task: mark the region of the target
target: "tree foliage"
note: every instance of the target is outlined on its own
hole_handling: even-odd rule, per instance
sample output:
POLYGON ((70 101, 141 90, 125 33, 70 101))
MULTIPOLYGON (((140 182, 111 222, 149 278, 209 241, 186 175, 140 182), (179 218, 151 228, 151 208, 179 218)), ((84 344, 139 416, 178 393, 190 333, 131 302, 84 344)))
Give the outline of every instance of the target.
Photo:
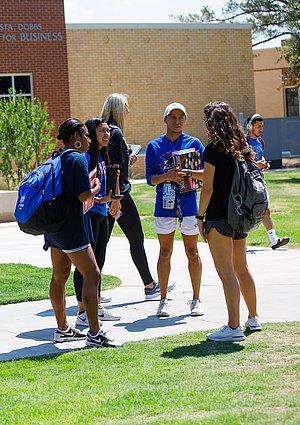
POLYGON ((284 36, 288 37, 283 46, 280 50, 282 57, 286 59, 289 64, 289 76, 293 75, 296 80, 296 84, 300 86, 300 4, 299 0, 247 0, 243 1, 229 0, 222 12, 223 17, 217 17, 214 11, 207 6, 205 6, 201 9, 200 14, 195 14, 191 13, 186 16, 181 15, 175 16, 171 16, 173 20, 181 22, 247 22, 252 24, 253 28, 253 47, 266 42, 284 36))
POLYGON ((48 113, 47 104, 42 105, 40 101, 36 99, 33 101, 21 96, 14 96, 10 89, 10 97, 1 99, 0 104, 0 171, 9 189, 15 188, 25 175, 46 159, 50 152, 56 147, 52 137, 52 132, 54 128, 54 124, 48 121, 48 113))

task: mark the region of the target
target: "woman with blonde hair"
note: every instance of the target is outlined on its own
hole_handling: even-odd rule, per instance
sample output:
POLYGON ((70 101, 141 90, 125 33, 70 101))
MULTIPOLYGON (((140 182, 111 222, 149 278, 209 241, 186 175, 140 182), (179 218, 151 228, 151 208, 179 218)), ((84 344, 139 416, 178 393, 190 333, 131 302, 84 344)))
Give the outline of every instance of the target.
POLYGON ((206 243, 208 242, 217 272, 222 282, 228 313, 228 324, 224 326, 218 331, 208 335, 208 339, 215 341, 243 341, 246 337, 240 326, 240 316, 239 312, 241 291, 248 309, 248 319, 244 325, 251 331, 257 331, 262 329, 258 320, 256 308, 256 291, 253 277, 248 268, 246 256, 246 233, 234 231, 228 222, 228 208, 229 196, 235 168, 235 159, 239 158, 243 150, 249 149, 245 135, 229 105, 224 102, 211 102, 204 107, 204 118, 208 139, 208 143, 204 152, 204 167, 203 186, 201 191, 198 215, 198 224, 200 233, 206 243))
POLYGON ((126 118, 130 111, 127 95, 119 93, 112 93, 106 98, 100 114, 109 125, 110 129, 110 138, 108 146, 108 151, 111 165, 118 164, 120 168, 120 192, 123 196, 121 200, 114 200, 110 203, 109 214, 109 235, 110 237, 116 218, 120 227, 129 241, 131 256, 144 284, 145 298, 148 299, 159 297, 160 293, 159 283, 155 282, 150 272, 145 250, 144 245, 144 236, 140 219, 136 206, 133 199, 130 194, 131 186, 128 176, 129 165, 136 163, 137 156, 132 154, 124 138, 125 124, 126 118), (117 219, 116 214, 120 207, 121 202, 121 214, 117 219))

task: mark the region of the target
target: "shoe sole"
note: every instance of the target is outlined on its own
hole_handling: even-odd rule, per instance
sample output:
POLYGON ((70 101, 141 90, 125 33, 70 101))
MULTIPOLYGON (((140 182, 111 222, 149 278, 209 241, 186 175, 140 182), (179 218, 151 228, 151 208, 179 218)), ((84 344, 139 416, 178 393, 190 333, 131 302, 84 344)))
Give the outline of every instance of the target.
POLYGON ((123 344, 117 345, 105 345, 94 343, 95 342, 86 341, 86 344, 85 342, 86 347, 90 347, 103 348, 120 348, 124 345, 123 344))
POLYGON ((86 336, 81 336, 83 337, 71 338, 66 338, 62 340, 58 340, 54 339, 54 343, 62 343, 69 342, 78 341, 86 339, 86 336))
POLYGON ((170 313, 159 313, 161 314, 157 314, 157 317, 170 317, 170 313))
POLYGON ((122 318, 120 317, 115 317, 111 318, 99 316, 102 322, 103 321, 118 321, 122 318))
POLYGON ((211 341, 218 342, 235 342, 244 341, 246 338, 246 336, 242 337, 238 337, 229 339, 215 339, 211 338, 208 336, 207 335, 207 339, 211 341))
POLYGON ((189 314, 193 317, 199 316, 197 317, 202 316, 204 315, 204 312, 192 312, 189 314))
POLYGON ((101 304, 111 303, 109 302, 111 302, 111 298, 105 299, 103 301, 102 297, 100 300, 101 304))
POLYGON ((252 327, 246 326, 246 330, 247 329, 251 332, 257 332, 262 330, 262 328, 260 327, 254 327, 256 328, 252 327))
POLYGON ((285 240, 287 241, 284 241, 277 245, 276 243, 276 245, 271 247, 273 251, 274 250, 275 250, 283 246, 284 246, 289 243, 289 240, 285 240))
POLYGON ((145 295, 145 299, 148 300, 154 299, 155 298, 160 297, 160 292, 153 294, 145 295))

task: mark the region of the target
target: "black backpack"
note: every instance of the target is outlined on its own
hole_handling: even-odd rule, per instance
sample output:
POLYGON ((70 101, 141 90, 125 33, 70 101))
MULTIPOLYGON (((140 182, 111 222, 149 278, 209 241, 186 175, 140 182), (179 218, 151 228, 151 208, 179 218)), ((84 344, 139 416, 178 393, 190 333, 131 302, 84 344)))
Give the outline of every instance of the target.
POLYGON ((254 162, 247 158, 243 158, 235 161, 235 169, 229 198, 228 209, 228 221, 231 226, 236 232, 241 231, 247 233, 257 229, 265 216, 268 206, 268 195, 262 171, 254 162))

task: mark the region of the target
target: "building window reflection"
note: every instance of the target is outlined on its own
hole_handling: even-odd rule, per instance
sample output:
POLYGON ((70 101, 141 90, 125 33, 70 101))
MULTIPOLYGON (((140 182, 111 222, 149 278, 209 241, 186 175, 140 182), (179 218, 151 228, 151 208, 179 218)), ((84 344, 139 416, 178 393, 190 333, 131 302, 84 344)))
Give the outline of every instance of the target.
POLYGON ((299 116, 299 95, 298 88, 296 87, 287 87, 289 88, 285 88, 285 97, 286 115, 287 117, 294 116, 299 116))

